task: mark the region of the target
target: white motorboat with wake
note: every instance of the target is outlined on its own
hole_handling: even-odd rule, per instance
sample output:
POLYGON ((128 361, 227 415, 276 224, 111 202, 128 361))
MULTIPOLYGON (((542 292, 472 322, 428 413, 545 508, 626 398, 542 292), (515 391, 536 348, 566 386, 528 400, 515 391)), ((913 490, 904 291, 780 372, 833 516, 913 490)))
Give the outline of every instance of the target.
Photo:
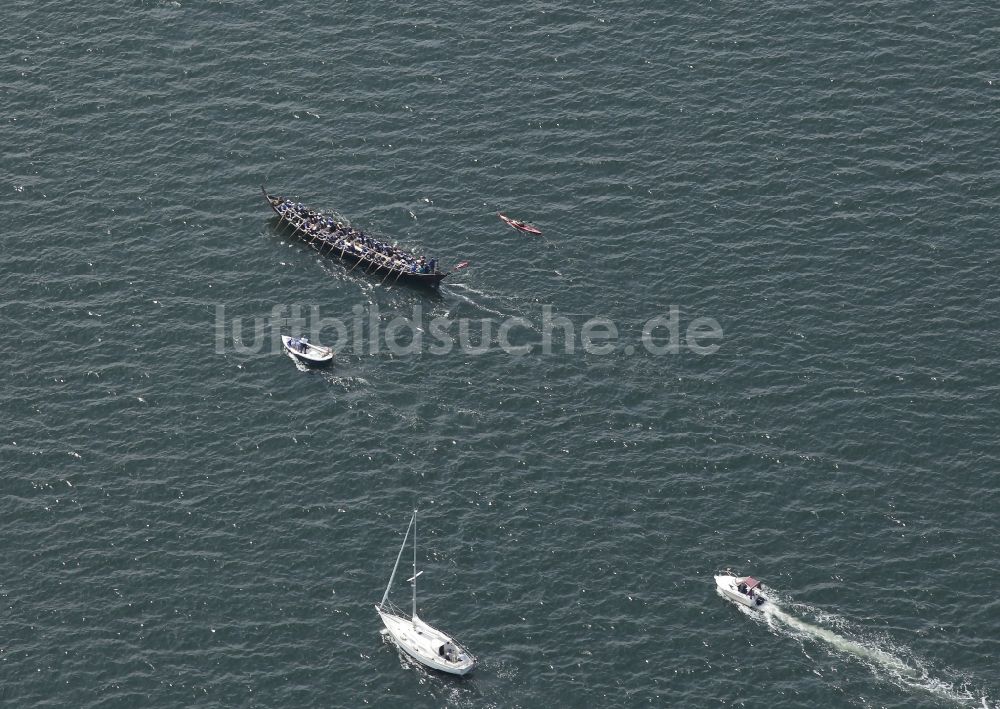
POLYGON ((298 359, 309 364, 324 364, 332 360, 334 356, 332 348, 309 343, 308 339, 304 337, 298 338, 287 336, 282 336, 281 338, 284 348, 289 354, 298 359))
POLYGON ((429 625, 418 617, 416 605, 416 579, 421 574, 416 571, 416 510, 414 510, 383 598, 375 607, 389 635, 400 649, 413 659, 430 668, 455 675, 464 675, 472 671, 476 664, 476 658, 445 633, 429 625), (411 529, 413 530, 413 575, 409 580, 413 586, 412 611, 409 617, 401 610, 388 601, 388 596, 411 529))
POLYGON ((762 608, 768 601, 762 592, 763 586, 760 581, 750 576, 740 577, 730 574, 724 574, 714 576, 718 590, 723 596, 732 601, 751 608, 762 608))

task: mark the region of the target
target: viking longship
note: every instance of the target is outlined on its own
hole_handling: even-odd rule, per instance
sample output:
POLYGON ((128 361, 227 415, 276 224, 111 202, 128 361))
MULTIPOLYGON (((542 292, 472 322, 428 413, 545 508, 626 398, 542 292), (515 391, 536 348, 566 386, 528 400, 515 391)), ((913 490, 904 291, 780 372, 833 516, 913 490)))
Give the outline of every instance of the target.
POLYGON ((450 273, 439 271, 436 259, 427 259, 343 223, 338 218, 277 195, 269 194, 262 185, 262 191, 271 208, 278 216, 280 225, 291 228, 294 235, 321 253, 338 258, 350 266, 350 271, 363 270, 366 274, 379 276, 381 283, 391 284, 399 282, 435 287, 450 273))

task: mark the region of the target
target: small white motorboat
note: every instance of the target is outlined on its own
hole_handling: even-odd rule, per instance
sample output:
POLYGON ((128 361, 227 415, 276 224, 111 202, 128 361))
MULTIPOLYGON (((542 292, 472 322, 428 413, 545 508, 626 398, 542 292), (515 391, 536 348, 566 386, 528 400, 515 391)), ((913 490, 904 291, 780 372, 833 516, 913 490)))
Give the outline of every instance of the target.
POLYGON ((472 671, 476 664, 476 659, 447 634, 429 625, 417 616, 416 601, 416 578, 420 575, 416 570, 416 510, 414 510, 385 593, 380 603, 375 606, 388 634, 399 648, 416 661, 430 668, 455 675, 465 675, 472 671), (409 580, 413 586, 412 611, 409 618, 387 600, 411 527, 414 538, 413 576, 409 580))
POLYGON ((309 364, 323 364, 331 361, 334 357, 334 353, 332 349, 328 347, 310 344, 307 338, 295 338, 288 336, 282 336, 281 339, 285 350, 294 357, 309 364))
POLYGON ((714 576, 717 589, 723 596, 732 601, 751 608, 762 608, 768 601, 762 592, 763 586, 760 581, 752 577, 739 577, 729 574, 714 576))

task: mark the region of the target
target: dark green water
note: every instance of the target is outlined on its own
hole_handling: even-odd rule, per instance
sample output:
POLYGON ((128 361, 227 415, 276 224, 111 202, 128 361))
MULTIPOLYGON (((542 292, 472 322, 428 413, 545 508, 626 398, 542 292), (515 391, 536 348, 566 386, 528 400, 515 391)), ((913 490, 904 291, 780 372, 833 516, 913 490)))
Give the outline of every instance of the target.
POLYGON ((17 0, 5 8, 2 30, 0 201, 4 219, 0 306, 7 371, 2 392, 0 696, 6 706, 111 707, 541 706, 993 707, 1000 701, 999 520, 1000 330, 996 227, 1000 211, 999 12, 991 3, 597 4, 230 3, 140 2, 101 7, 17 0), (469 260, 435 295, 352 272, 284 235, 258 193, 261 181, 452 264, 469 260), (482 661, 474 676, 458 681, 411 666, 382 636, 375 611, 413 505, 421 508, 421 616, 457 635, 482 661), (377 310, 377 329, 417 313, 426 338, 419 353, 395 354, 363 328, 328 371, 301 371, 271 344, 279 330, 320 327, 321 340, 377 310), (550 352, 429 352, 431 319, 472 322, 526 320, 509 335, 514 344, 538 343, 547 309, 576 328, 574 352, 558 337, 550 352), (711 574, 727 567, 760 576, 775 589, 783 615, 750 617, 715 595, 711 574), (653 354, 639 342, 644 323, 674 308, 683 342, 676 354, 653 354), (618 327, 611 354, 583 352, 580 328, 598 316, 618 327), (722 330, 714 354, 693 353, 684 335, 698 317, 722 330), (498 209, 540 225, 545 242, 515 233, 496 219, 498 209))

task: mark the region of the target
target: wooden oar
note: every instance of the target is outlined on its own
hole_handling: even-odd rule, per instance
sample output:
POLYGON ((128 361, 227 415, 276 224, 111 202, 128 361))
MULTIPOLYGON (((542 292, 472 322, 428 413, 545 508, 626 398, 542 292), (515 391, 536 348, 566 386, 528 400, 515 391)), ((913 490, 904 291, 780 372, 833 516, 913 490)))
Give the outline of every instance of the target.
MULTIPOLYGON (((293 227, 293 235, 299 231, 299 223, 295 223, 294 218, 289 218, 288 221, 293 227)), ((295 217, 296 216, 302 221, 301 217, 296 213, 295 217)))
POLYGON ((327 232, 321 240, 321 244, 319 250, 321 255, 325 246, 330 245, 332 250, 333 243, 335 242, 335 237, 331 232, 327 232))
POLYGON ((305 227, 306 221, 304 217, 296 228, 296 231, 292 234, 296 234, 300 232, 303 234, 303 239, 304 241, 309 234, 305 227))
POLYGON ((282 229, 286 226, 285 222, 291 220, 286 220, 285 213, 289 211, 289 209, 282 211, 278 211, 276 210, 279 216, 279 225, 282 229))
MULTIPOLYGON (((320 236, 320 232, 317 228, 317 230, 313 231, 311 237, 308 242, 309 245, 312 245, 315 240, 320 236)), ((307 237, 309 235, 311 230, 306 230, 307 237)))
MULTIPOLYGON (((391 276, 396 269, 390 265, 389 272, 380 284, 380 286, 384 284, 386 280, 388 280, 389 276, 391 276)), ((397 280, 399 276, 400 275, 397 275, 397 280)), ((399 270, 402 271, 402 269, 399 270)))
POLYGON ((387 269, 387 273, 385 278, 383 279, 383 283, 396 269, 395 264, 395 260, 392 256, 384 255, 384 263, 383 267, 387 269))
POLYGON ((350 234, 349 230, 341 237, 344 243, 341 251, 340 258, 343 259, 347 248, 349 245, 352 246, 352 255, 354 252, 353 245, 354 243, 354 239, 348 238, 350 234))
POLYGON ((289 215, 284 217, 288 224, 291 224, 293 227, 293 235, 295 235, 299 229, 295 222, 294 223, 293 217, 298 216, 301 220, 300 216, 293 206, 286 209, 283 215, 289 215))
MULTIPOLYGON (((324 244, 320 248, 321 255, 322 253, 323 246, 329 245, 330 249, 327 253, 327 255, 332 252, 335 248, 336 242, 339 237, 335 232, 328 232, 330 239, 324 239, 324 244)), ((344 257, 343 256, 343 248, 342 251, 340 258, 344 257)), ((346 243, 345 246, 346 249, 346 243)))
POLYGON ((331 240, 326 237, 333 237, 328 233, 321 239, 321 243, 318 249, 320 254, 323 255, 323 249, 327 246, 331 244, 331 240))
POLYGON ((378 269, 376 269, 375 272, 379 269, 386 268, 392 271, 392 265, 391 260, 386 254, 379 253, 378 269))
MULTIPOLYGON (((372 256, 370 260, 371 261, 371 265, 376 266, 376 271, 379 265, 375 258, 377 252, 373 251, 370 252, 372 256)), ((372 272, 371 267, 366 270, 366 275, 372 272)))
POLYGON ((331 246, 331 253, 335 248, 335 243, 338 238, 342 240, 343 244, 340 256, 339 257, 342 261, 348 242, 348 240, 342 236, 339 235, 339 232, 334 232, 335 238, 333 243, 331 246))
MULTIPOLYGON (((334 237, 334 233, 328 226, 323 228, 325 228, 325 233, 327 236, 334 237)), ((325 243, 323 244, 329 243, 326 238, 325 238, 321 240, 325 243)), ((321 255, 322 253, 322 249, 323 247, 321 245, 320 250, 321 255)))
POLYGON ((348 273, 352 272, 359 265, 360 265, 363 260, 365 260, 363 254, 354 253, 357 257, 357 261, 351 269, 349 269, 348 273))
POLYGON ((396 278, 394 280, 392 285, 394 285, 405 272, 405 264, 404 267, 400 269, 400 271, 396 278))
POLYGON ((358 257, 358 254, 355 248, 356 244, 352 241, 345 240, 344 250, 346 250, 347 246, 351 247, 352 256, 358 257))
POLYGON ((320 346, 314 345, 310 343, 306 343, 307 350, 312 349, 317 351, 322 354, 334 354, 332 348, 325 346, 320 346))
POLYGON ((321 229, 318 226, 312 237, 309 241, 309 245, 312 245, 314 241, 318 238, 319 238, 322 233, 321 229))
POLYGON ((307 345, 307 349, 305 352, 300 350, 292 350, 294 354, 304 357, 309 361, 316 361, 307 356, 310 349, 318 352, 320 356, 324 356, 328 354, 332 356, 336 354, 330 347, 319 347, 311 345, 307 345))

